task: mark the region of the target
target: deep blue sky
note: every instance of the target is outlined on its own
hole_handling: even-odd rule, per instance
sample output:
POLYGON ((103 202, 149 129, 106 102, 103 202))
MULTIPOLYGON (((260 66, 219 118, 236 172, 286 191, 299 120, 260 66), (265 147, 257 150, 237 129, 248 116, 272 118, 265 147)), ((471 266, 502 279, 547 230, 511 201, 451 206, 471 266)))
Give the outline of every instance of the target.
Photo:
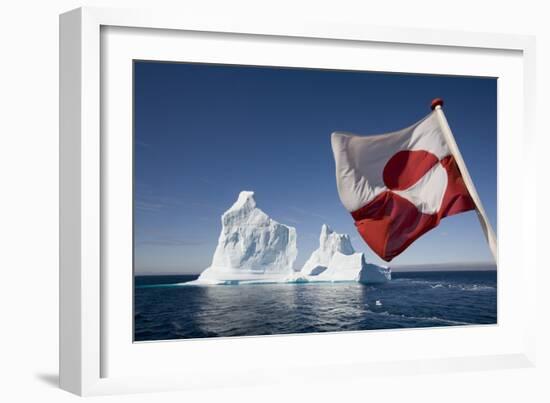
MULTIPOLYGON (((210 264, 221 226, 219 217, 236 199, 240 190, 254 190, 259 207, 276 220, 297 228, 299 254, 295 267, 299 268, 317 247, 321 224, 326 223, 338 232, 350 234, 356 251, 365 251, 368 261, 383 263, 358 236, 350 216, 340 203, 335 185, 334 164, 330 143, 330 133, 338 130, 366 134, 379 134, 409 126, 429 113, 429 103, 433 97, 444 97, 444 111, 492 223, 496 228, 496 79, 339 71, 147 62, 135 62, 135 273, 198 273, 210 264)), ((439 227, 426 234, 393 261, 393 265, 493 261, 474 212, 469 212, 444 219, 439 227)))

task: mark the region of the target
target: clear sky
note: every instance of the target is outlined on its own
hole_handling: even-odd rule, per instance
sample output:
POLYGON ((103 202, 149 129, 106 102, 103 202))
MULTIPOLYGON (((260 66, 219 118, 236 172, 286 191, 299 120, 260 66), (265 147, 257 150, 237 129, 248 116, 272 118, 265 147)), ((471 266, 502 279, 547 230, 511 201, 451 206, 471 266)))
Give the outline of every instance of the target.
MULTIPOLYGON (((340 203, 336 188, 330 134, 336 130, 368 135, 389 132, 409 126, 430 112, 429 103, 435 97, 445 98, 444 110, 490 220, 496 230, 496 105, 497 79, 458 77, 218 65, 145 62, 135 62, 134 74, 135 114, 135 274, 198 273, 210 264, 221 227, 220 216, 236 199, 241 190, 253 190, 259 207, 274 219, 297 229, 299 254, 294 268, 300 268, 318 244, 321 225, 326 223, 337 232, 350 234, 355 249, 366 253, 367 261, 383 263, 359 237, 349 214, 340 203)), ((393 261, 391 265, 413 265, 458 262, 491 262, 492 258, 474 211, 443 219, 439 227, 424 235, 393 261)))

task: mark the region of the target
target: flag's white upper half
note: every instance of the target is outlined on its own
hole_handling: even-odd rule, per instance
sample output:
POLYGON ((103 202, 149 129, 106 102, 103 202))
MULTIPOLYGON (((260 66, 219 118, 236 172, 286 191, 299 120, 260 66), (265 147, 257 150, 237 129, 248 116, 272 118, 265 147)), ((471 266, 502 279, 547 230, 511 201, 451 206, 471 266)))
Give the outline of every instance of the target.
MULTIPOLYGON (((353 212, 364 206, 380 194, 388 189, 383 180, 384 169, 389 160, 400 151, 409 151, 424 150, 432 154, 440 160, 451 154, 442 131, 436 114, 433 112, 410 127, 391 133, 369 136, 362 136, 346 133, 336 132, 332 134, 331 140, 336 166, 337 187, 341 201, 349 212, 353 212)), ((431 214, 439 209, 447 184, 447 176, 440 164, 436 165, 414 185, 407 190, 395 191, 413 203, 421 212, 431 214)))
POLYGON ((448 178, 447 173, 441 164, 437 164, 427 172, 421 179, 408 189, 400 191, 395 189, 394 192, 408 200, 417 207, 418 210, 422 213, 429 214, 433 214, 439 211, 447 188, 448 178))

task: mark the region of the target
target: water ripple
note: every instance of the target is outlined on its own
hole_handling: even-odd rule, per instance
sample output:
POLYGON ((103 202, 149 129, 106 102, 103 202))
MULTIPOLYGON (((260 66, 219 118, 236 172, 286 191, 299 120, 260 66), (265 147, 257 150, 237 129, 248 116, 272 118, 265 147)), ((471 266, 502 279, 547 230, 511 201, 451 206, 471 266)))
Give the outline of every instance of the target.
POLYGON ((496 323, 496 273, 478 272, 456 273, 418 273, 396 274, 390 283, 378 286, 366 286, 355 283, 321 284, 278 284, 250 286, 175 287, 165 283, 155 286, 154 279, 148 279, 145 288, 137 282, 135 293, 135 337, 136 341, 149 340, 299 333, 442 326, 496 323))

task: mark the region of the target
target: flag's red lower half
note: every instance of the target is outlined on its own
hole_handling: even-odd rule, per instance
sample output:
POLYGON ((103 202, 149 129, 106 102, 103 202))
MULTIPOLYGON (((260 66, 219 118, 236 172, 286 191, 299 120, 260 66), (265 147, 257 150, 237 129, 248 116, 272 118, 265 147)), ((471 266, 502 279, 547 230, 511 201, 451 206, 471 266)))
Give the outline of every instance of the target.
POLYGON ((390 261, 402 252, 419 237, 431 229, 437 226, 442 218, 462 212, 475 209, 475 205, 469 194, 453 156, 448 156, 440 162, 447 173, 448 182, 441 206, 436 214, 427 214, 420 212, 414 204, 390 190, 384 191, 366 205, 351 213, 355 221, 358 231, 364 240, 383 260, 390 261))

